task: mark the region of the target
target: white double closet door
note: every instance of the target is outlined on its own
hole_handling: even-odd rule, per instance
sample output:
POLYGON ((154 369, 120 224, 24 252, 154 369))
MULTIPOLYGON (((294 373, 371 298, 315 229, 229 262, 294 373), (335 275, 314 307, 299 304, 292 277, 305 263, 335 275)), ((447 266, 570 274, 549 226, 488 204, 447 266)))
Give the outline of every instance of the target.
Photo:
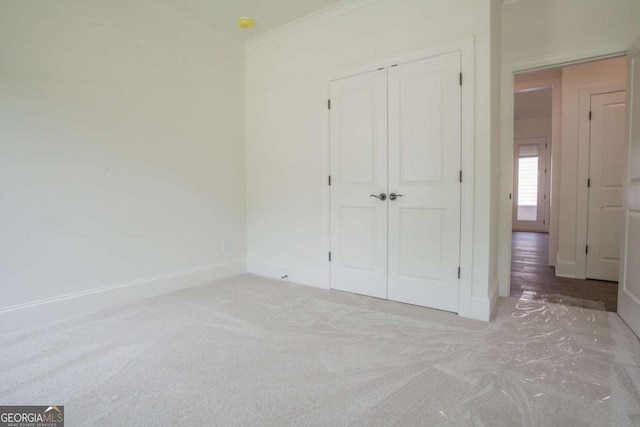
POLYGON ((455 312, 458 310, 460 242, 460 210, 461 114, 460 53, 454 52, 334 81, 330 84, 331 240, 331 287, 335 289, 455 312))

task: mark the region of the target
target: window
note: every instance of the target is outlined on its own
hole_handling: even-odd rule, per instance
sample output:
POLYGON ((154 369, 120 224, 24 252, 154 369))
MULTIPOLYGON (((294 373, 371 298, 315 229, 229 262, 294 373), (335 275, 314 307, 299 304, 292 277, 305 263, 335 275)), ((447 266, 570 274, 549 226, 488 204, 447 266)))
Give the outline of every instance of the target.
POLYGON ((538 215, 538 204, 539 162, 539 145, 522 145, 519 147, 518 168, 518 188, 517 221, 537 221, 538 215))

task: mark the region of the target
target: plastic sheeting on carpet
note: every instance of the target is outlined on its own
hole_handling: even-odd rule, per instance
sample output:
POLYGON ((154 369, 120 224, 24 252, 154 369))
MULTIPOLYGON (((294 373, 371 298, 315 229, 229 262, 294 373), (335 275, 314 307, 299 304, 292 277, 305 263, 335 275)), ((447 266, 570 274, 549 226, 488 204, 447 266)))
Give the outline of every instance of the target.
POLYGON ((246 275, 202 287, 162 296, 127 306, 0 337, 0 404, 64 404, 68 425, 316 425, 339 426, 344 425, 617 426, 640 425, 640 343, 616 314, 536 301, 501 300, 495 321, 486 323, 460 318, 454 314, 339 292, 318 289, 246 275))

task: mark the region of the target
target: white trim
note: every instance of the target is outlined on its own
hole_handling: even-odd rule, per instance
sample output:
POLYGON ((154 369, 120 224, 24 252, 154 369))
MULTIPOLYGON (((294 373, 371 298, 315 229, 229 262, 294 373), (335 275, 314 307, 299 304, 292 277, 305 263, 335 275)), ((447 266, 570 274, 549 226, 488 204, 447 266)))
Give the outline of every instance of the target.
POLYGON ((326 279, 328 276, 328 272, 317 272, 280 265, 256 261, 248 261, 247 268, 248 273, 279 280, 284 280, 314 287, 330 290, 329 283, 326 279), (287 275, 286 279, 282 278, 287 275))
POLYGON ((457 51, 465 54, 468 49, 473 55, 474 51, 474 37, 463 37, 441 42, 436 42, 426 46, 421 50, 394 56, 359 66, 353 67, 345 68, 332 75, 328 76, 327 80, 331 82, 374 71, 380 68, 385 68, 400 64, 412 62, 457 51))
POLYGON ((489 297, 472 297, 470 306, 470 310, 467 316, 463 316, 465 317, 476 320, 484 321, 488 322, 490 320, 492 308, 492 303, 489 297))
POLYGON ((462 146, 461 165, 463 172, 463 179, 461 193, 461 233, 460 262, 462 270, 459 292, 459 315, 463 317, 478 318, 489 321, 490 305, 486 307, 477 307, 477 303, 472 298, 472 288, 474 275, 473 252, 474 219, 475 211, 474 207, 475 187, 475 139, 476 135, 475 116, 476 109, 475 88, 476 75, 475 70, 475 39, 471 37, 460 41, 461 61, 461 68, 463 75, 461 111, 461 134, 462 146), (480 317, 475 317, 473 313, 477 313, 480 317))
MULTIPOLYGON (((551 134, 548 135, 550 143, 547 162, 549 167, 548 174, 548 178, 549 184, 547 188, 549 200, 546 207, 548 210, 546 215, 547 221, 547 231, 550 237, 549 250, 549 257, 548 264, 555 267, 558 247, 558 230, 560 178, 559 180, 560 162, 561 134, 562 108, 562 81, 560 77, 554 77, 527 81, 520 83, 514 85, 516 91, 537 88, 550 88, 552 92, 551 134)), ((508 255, 510 257, 510 249, 508 255)))
POLYGON ((640 331, 640 312, 638 308, 640 305, 640 301, 623 286, 619 287, 619 293, 617 305, 618 309, 617 312, 626 324, 638 335, 638 331, 640 331))
POLYGON ((378 0, 345 0, 295 20, 249 39, 245 43, 246 50, 253 50, 265 44, 281 38, 289 36, 310 27, 345 14, 368 5, 378 0))
POLYGON ((501 116, 500 149, 500 170, 505 172, 501 174, 499 186, 499 218, 497 231, 498 235, 498 276, 500 284, 500 296, 507 298, 510 294, 511 272, 511 253, 513 218, 513 198, 508 196, 513 193, 514 147, 514 138, 515 134, 514 125, 515 116, 514 111, 514 71, 504 65, 501 74, 501 116))
MULTIPOLYGON (((621 258, 619 274, 618 297, 617 308, 620 316, 634 332, 636 335, 640 336, 640 300, 628 290, 629 276, 628 278, 629 263, 637 262, 637 259, 629 259, 628 245, 630 240, 629 231, 629 222, 631 215, 640 215, 640 183, 637 176, 632 176, 631 161, 626 162, 624 174, 625 180, 623 194, 624 228, 621 241, 621 258)), ((636 91, 640 89, 636 87, 638 82, 634 80, 636 67, 640 65, 640 38, 637 38, 632 44, 629 50, 627 68, 627 158, 631 159, 633 138, 638 134, 637 128, 640 124, 634 123, 634 110, 640 106, 633 103, 636 91)))
POLYGON ((565 260, 558 257, 556 261, 556 271, 555 273, 557 277, 569 278, 578 279, 584 279, 584 277, 580 277, 576 276, 576 262, 571 260, 565 260))
POLYGON ((491 287, 489 296, 490 310, 489 317, 489 321, 494 318, 497 311, 499 297, 500 283, 498 279, 496 279, 495 284, 491 287))
POLYGON ((155 296, 209 283, 214 281, 244 273, 246 270, 244 261, 238 260, 226 263, 182 271, 135 280, 84 291, 67 294, 21 304, 0 308, 0 334, 43 324, 114 307, 155 296))
POLYGON ((611 44, 561 52, 550 55, 543 55, 526 58, 503 64, 503 66, 513 73, 518 73, 534 71, 545 69, 561 67, 626 55, 627 47, 617 43, 611 43, 611 44))
MULTIPOLYGON (((611 44, 532 57, 503 64, 502 68, 501 89, 501 115, 500 150, 500 170, 513 171, 514 104, 513 100, 514 80, 514 74, 523 72, 556 67, 625 55, 628 47, 618 43, 611 44)), ((509 296, 509 288, 511 269, 511 257, 510 252, 511 244, 512 208, 511 201, 508 196, 513 186, 511 173, 502 174, 500 189, 499 228, 498 230, 499 260, 498 272, 501 284, 500 295, 504 297, 509 296)), ((570 276, 561 276, 568 268, 568 264, 562 264, 558 258, 556 265, 556 275, 563 277, 572 277, 570 276)))
MULTIPOLYGON (((459 301, 458 314, 462 317, 472 318, 482 320, 489 320, 491 305, 488 298, 472 298, 473 269, 473 230, 474 208, 474 193, 475 125, 475 37, 466 37, 431 46, 424 50, 378 61, 365 66, 343 70, 340 74, 327 77, 327 83, 351 76, 375 70, 383 67, 410 62, 454 51, 459 51, 461 55, 461 71, 463 75, 463 84, 461 88, 461 167, 463 171, 463 182, 461 188, 461 231, 460 254, 461 276, 459 283, 459 301)), ((330 170, 329 157, 330 138, 329 127, 329 110, 327 110, 324 130, 327 156, 324 160, 324 168, 328 175, 330 170)), ((324 217, 330 219, 329 188, 323 179, 324 203, 324 217)), ((327 227, 324 233, 327 239, 330 234, 330 225, 328 219, 322 223, 327 227)), ((326 240, 329 244, 326 251, 330 251, 330 240, 326 240)), ((330 277, 329 273, 324 277, 330 277)))
POLYGON ((551 266, 556 266, 556 262, 559 242, 559 224, 560 186, 561 157, 562 135, 562 81, 559 77, 551 80, 552 94, 552 127, 550 161, 550 186, 549 190, 550 198, 549 225, 549 255, 548 264, 551 266))

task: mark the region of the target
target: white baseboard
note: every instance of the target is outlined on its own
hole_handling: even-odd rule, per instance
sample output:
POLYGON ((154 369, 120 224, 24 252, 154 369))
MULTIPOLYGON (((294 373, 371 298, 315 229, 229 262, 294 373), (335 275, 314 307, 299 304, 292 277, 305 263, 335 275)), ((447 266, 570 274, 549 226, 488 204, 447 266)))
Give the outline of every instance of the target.
MULTIPOLYGON (((324 289, 330 289, 329 271, 321 272, 317 272, 293 268, 285 266, 253 261, 247 261, 247 272, 253 274, 260 276, 281 280, 284 275, 288 276, 285 280, 301 284, 324 289)), ((489 321, 491 316, 491 310, 495 307, 498 296, 498 290, 495 286, 491 299, 487 297, 473 297, 469 316, 462 316, 477 320, 489 321)))
POLYGON ((10 332, 93 312, 184 289, 205 284, 210 282, 245 273, 246 269, 245 262, 239 260, 222 264, 146 278, 85 291, 68 294, 12 306, 0 308, 0 334, 10 332))
POLYGON ((499 295, 499 287, 500 283, 498 279, 496 279, 488 291, 488 296, 472 296, 468 315, 463 315, 463 317, 487 322, 491 320, 493 314, 496 309, 499 295))
POLYGON ((499 292, 500 284, 499 279, 496 279, 495 284, 491 290, 490 289, 489 299, 490 305, 489 320, 493 319, 497 310, 498 303, 499 297, 499 292))
POLYGON ((468 318, 476 320, 486 321, 486 322, 490 321, 492 306, 491 302, 489 297, 472 297, 471 305, 469 314, 468 318))
POLYGON ((636 296, 626 290, 624 286, 619 286, 619 293, 617 311, 622 320, 629 326, 634 333, 640 337, 640 311, 637 309, 640 302, 636 296))
POLYGON ((287 276, 285 280, 297 283, 324 289, 330 289, 330 284, 328 278, 328 272, 317 272, 293 268, 286 266, 272 264, 254 261, 247 261, 247 272, 252 274, 281 280, 283 276, 287 276))
POLYGON ((556 264, 555 271, 557 277, 570 278, 580 279, 584 279, 586 277, 580 277, 576 272, 576 265, 575 261, 569 261, 558 258, 556 264))

